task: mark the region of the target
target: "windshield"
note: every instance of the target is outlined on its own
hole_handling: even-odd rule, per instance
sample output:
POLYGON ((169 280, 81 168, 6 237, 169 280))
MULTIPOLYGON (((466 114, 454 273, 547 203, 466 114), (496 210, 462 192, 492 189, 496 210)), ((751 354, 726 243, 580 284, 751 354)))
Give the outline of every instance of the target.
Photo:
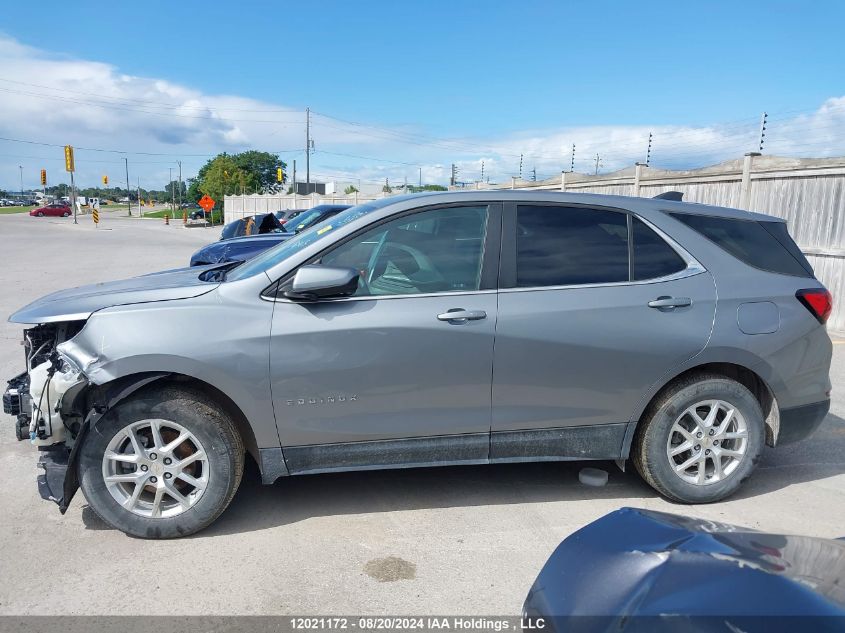
POLYGON ((275 247, 265 251, 227 274, 226 281, 233 281, 250 277, 260 272, 265 271, 312 244, 328 233, 349 223, 375 210, 397 201, 395 197, 380 200, 352 207, 342 212, 298 233, 293 237, 275 247))
POLYGON ((310 223, 314 222, 318 218, 325 213, 325 209, 316 208, 303 213, 299 216, 292 223, 294 226, 292 228, 294 232, 298 232, 308 227, 310 223))

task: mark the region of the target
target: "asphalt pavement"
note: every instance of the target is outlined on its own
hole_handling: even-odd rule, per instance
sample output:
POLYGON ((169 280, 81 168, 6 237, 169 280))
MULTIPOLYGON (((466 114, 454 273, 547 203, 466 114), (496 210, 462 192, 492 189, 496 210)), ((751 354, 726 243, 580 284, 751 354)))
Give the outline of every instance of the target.
MULTIPOLYGON (((819 431, 805 442, 767 451, 755 475, 729 500, 707 506, 682 506, 660 499, 630 468, 625 474, 612 463, 597 464, 609 471, 609 484, 597 489, 578 483, 578 469, 595 463, 559 463, 457 467, 291 477, 265 488, 251 467, 231 506, 214 525, 193 537, 171 541, 146 541, 125 536, 100 522, 79 493, 64 517, 54 504, 41 500, 36 489, 36 451, 26 442, 16 442, 11 417, 0 413, 0 614, 419 614, 518 614, 526 593, 543 562, 561 540, 585 524, 619 507, 630 506, 680 513, 771 531, 829 537, 845 536, 845 339, 835 340, 832 411, 819 431)), ((84 215, 77 226, 69 219, 0 215, 0 378, 9 378, 23 370, 22 327, 5 322, 10 312, 45 293, 77 285, 126 277, 186 265, 193 250, 219 237, 219 229, 191 228, 123 217, 124 211, 103 211, 99 229, 84 215)))

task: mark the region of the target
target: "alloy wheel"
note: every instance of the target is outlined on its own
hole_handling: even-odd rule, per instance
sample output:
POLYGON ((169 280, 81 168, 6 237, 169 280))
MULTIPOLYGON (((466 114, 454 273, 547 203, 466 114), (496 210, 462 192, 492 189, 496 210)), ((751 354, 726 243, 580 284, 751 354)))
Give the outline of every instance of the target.
POLYGON ((167 518, 179 515, 194 506, 202 496, 208 484, 209 468, 207 452, 194 434, 178 423, 161 419, 147 419, 127 425, 112 438, 103 455, 102 472, 108 491, 122 507, 135 514, 151 518, 167 518))
POLYGON ((686 482, 698 485, 710 485, 724 480, 737 469, 745 456, 748 445, 748 429, 744 418, 737 408, 724 400, 705 400, 690 406, 677 418, 670 431, 667 443, 666 452, 671 466, 676 475, 686 482))

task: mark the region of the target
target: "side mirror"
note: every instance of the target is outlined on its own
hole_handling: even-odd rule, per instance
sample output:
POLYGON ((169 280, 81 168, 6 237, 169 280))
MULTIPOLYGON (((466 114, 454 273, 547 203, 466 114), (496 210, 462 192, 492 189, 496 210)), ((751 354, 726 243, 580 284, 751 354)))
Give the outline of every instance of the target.
POLYGON ((328 266, 314 264, 300 267, 293 280, 291 288, 283 294, 286 298, 303 301, 311 301, 323 298, 351 296, 357 290, 359 278, 359 272, 353 268, 328 266))

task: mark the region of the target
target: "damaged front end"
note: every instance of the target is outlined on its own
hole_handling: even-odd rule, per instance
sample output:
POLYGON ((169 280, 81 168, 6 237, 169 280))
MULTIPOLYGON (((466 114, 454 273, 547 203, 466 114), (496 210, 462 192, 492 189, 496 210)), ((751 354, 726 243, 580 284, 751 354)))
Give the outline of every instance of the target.
POLYGON ((76 335, 84 325, 84 321, 42 324, 24 331, 23 343, 27 370, 10 380, 3 396, 4 412, 15 417, 15 433, 18 440, 28 440, 40 450, 39 466, 45 471, 38 478, 38 488, 42 497, 57 502, 63 512, 70 500, 65 493, 64 486, 71 452, 83 428, 87 410, 79 397, 89 383, 78 366, 58 349, 61 344, 76 335))

